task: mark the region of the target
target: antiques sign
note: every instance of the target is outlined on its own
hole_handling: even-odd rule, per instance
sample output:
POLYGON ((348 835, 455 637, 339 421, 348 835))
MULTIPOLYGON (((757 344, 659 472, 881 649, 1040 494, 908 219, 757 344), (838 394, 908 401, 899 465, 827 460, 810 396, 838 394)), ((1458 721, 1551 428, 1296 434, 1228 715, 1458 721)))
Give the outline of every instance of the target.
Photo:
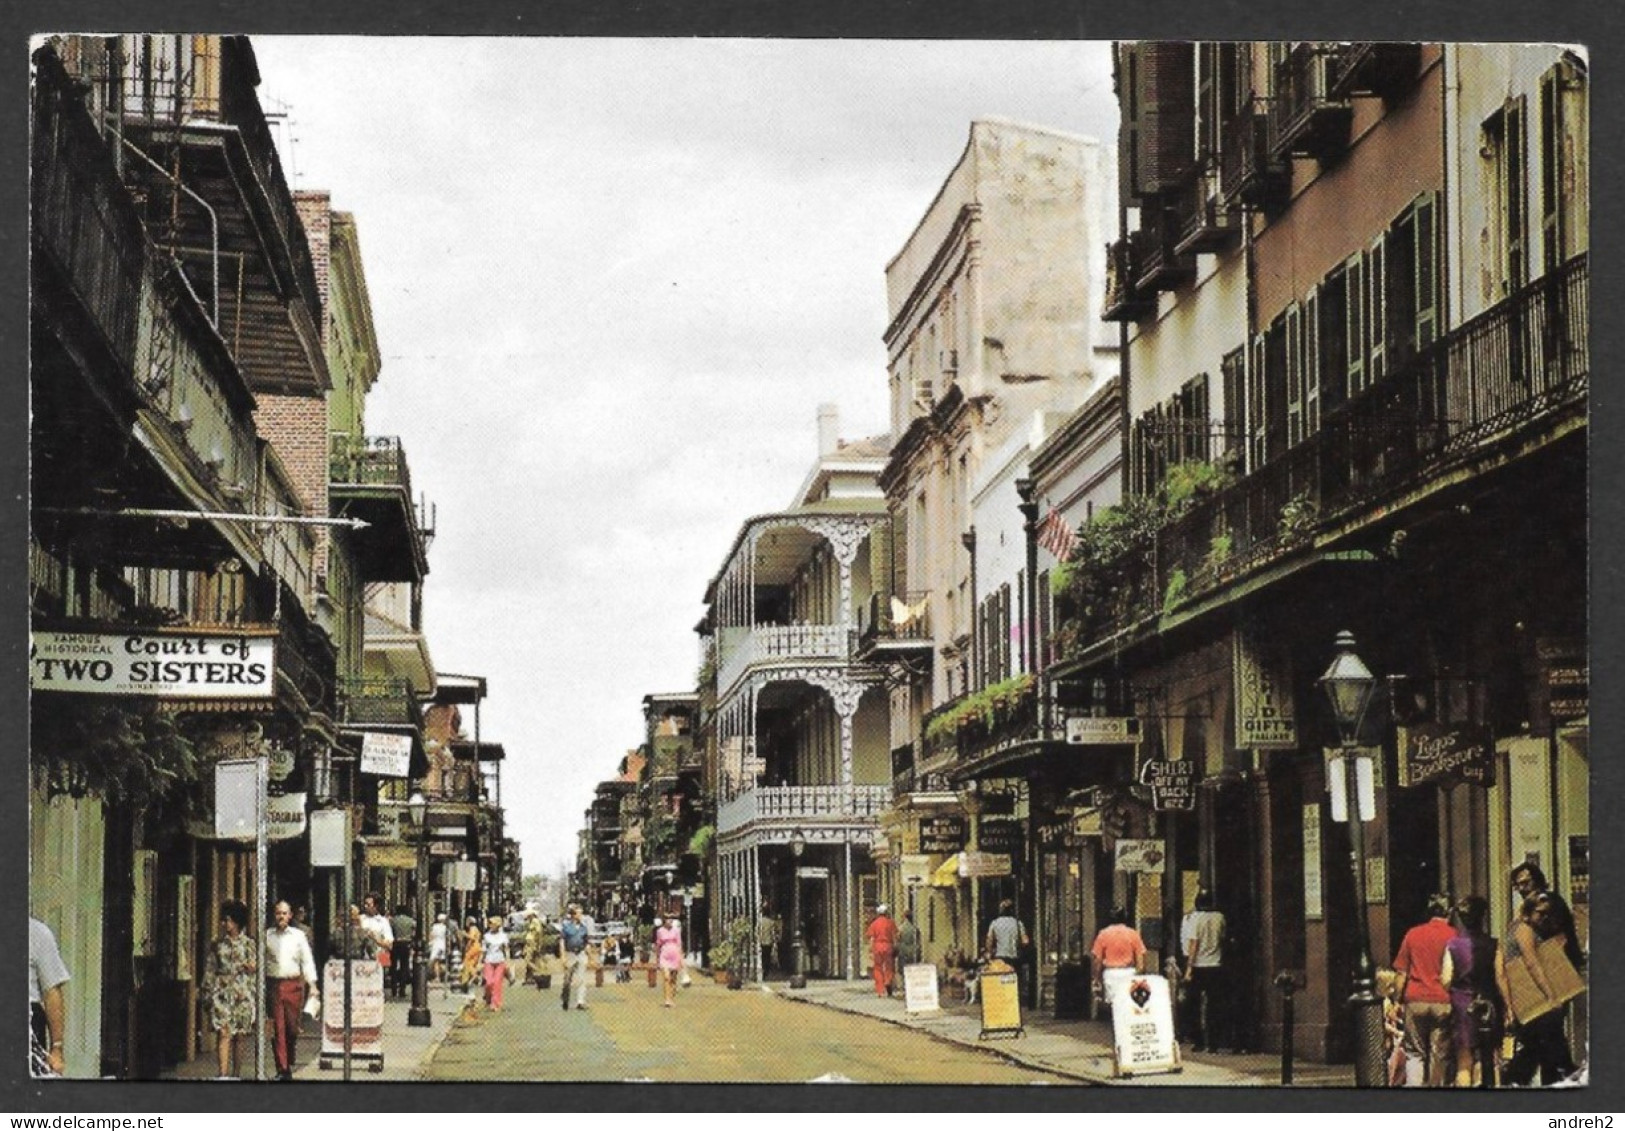
POLYGON ((1151 787, 1153 808, 1160 811, 1195 809, 1197 768, 1195 760, 1153 760, 1145 763, 1140 772, 1140 782, 1151 787))
POLYGON ((920 822, 920 852, 927 854, 949 854, 960 851, 965 842, 966 830, 965 818, 961 816, 946 815, 927 818, 920 822))
POLYGON ((1238 629, 1234 637, 1235 747, 1242 749, 1292 749, 1298 746, 1298 737, 1293 706, 1290 660, 1283 649, 1265 647, 1238 629))
POLYGON ((112 633, 79 633, 39 631, 32 633, 30 652, 30 685, 33 690, 171 698, 273 698, 276 637, 269 635, 223 634, 159 631, 112 633))
POLYGON ((1445 780, 1461 780, 1488 785, 1493 779, 1494 747, 1489 727, 1482 725, 1460 725, 1447 727, 1439 724, 1427 723, 1407 729, 1400 772, 1401 787, 1445 780))

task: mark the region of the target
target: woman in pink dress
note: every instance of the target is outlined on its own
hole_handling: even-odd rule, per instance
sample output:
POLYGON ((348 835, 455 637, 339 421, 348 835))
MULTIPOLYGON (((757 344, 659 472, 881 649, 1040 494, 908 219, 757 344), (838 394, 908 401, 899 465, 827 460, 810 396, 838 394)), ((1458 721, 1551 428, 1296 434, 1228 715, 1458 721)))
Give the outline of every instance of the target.
POLYGON ((680 928, 677 919, 668 916, 663 925, 655 931, 654 940, 657 953, 657 963, 662 973, 665 1007, 673 1007, 679 978, 683 963, 683 948, 680 928))

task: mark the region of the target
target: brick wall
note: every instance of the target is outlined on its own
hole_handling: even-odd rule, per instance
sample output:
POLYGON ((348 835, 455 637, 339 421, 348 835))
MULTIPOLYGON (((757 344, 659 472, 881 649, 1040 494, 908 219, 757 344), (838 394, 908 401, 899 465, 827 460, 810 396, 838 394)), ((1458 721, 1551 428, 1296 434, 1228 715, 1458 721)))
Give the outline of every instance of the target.
MULTIPOLYGON (((327 407, 325 397, 260 394, 255 415, 256 430, 271 446, 284 465, 307 515, 325 517, 329 508, 328 484, 329 468, 327 407)), ((318 573, 326 574, 328 535, 327 528, 317 528, 315 567, 318 573)))
POLYGON ((329 297, 329 270, 331 258, 331 193, 326 190, 299 190, 294 193, 295 206, 304 228, 311 255, 321 307, 320 327, 324 346, 330 344, 331 320, 329 297))

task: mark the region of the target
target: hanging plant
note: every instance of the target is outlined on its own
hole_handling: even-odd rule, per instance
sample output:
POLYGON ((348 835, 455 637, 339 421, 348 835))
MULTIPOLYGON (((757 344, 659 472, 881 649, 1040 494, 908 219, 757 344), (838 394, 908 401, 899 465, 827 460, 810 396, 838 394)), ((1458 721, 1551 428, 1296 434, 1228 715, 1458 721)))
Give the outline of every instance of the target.
POLYGON ((715 837, 715 825, 708 824, 702 826, 695 831, 690 839, 688 846, 688 854, 705 857, 709 852, 715 837))
POLYGON ((200 779, 201 761, 195 744, 182 731, 176 718, 150 701, 37 695, 31 699, 31 770, 37 783, 51 796, 97 797, 110 804, 146 808, 156 805, 177 788, 200 779))

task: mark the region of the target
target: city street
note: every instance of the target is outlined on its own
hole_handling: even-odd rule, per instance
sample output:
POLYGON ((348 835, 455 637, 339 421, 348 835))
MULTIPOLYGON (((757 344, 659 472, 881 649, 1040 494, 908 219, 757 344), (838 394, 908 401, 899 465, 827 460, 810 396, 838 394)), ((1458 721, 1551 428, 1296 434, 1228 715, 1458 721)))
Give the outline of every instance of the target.
POLYGON ((451 1028, 424 1077, 444 1081, 496 1080, 798 1083, 828 1078, 861 1083, 1077 1084, 1075 1080, 1010 1064, 996 1054, 971 1050, 868 1018, 796 1003, 753 986, 734 992, 698 976, 672 1009, 662 1009, 660 992, 641 981, 588 988, 588 1011, 561 1011, 557 986, 543 993, 529 987, 512 987, 502 1012, 474 1011, 451 1028))

